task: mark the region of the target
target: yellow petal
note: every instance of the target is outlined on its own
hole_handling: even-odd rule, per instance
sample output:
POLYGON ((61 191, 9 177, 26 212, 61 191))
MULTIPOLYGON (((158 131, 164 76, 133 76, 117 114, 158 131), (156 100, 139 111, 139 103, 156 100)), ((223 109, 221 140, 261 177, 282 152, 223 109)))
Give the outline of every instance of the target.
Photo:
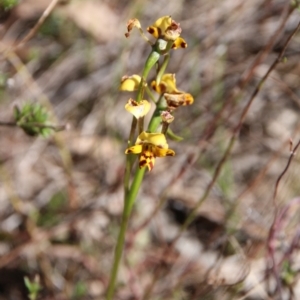
POLYGON ((174 42, 172 46, 172 49, 185 48, 187 48, 187 44, 185 40, 183 38, 179 37, 174 41, 174 42))
POLYGON ((167 93, 179 92, 178 91, 176 87, 176 79, 175 74, 164 74, 159 85, 156 84, 156 81, 152 81, 151 86, 157 93, 161 94, 166 92, 167 93))
POLYGON ((163 35, 168 27, 170 26, 172 22, 172 18, 169 16, 164 16, 155 21, 155 23, 148 27, 147 30, 148 32, 156 38, 157 38, 163 35))
POLYGON ((155 147, 154 153, 156 157, 174 156, 175 156, 175 152, 171 149, 164 149, 157 147, 155 147))
POLYGON ((139 135, 137 139, 136 144, 151 144, 155 146, 158 146, 162 148, 167 149, 168 147, 168 145, 166 141, 165 135, 161 133, 148 133, 144 131, 139 135))
POLYGON ((133 146, 129 148, 126 149, 125 154, 138 154, 142 152, 142 145, 137 145, 133 146))
POLYGON ((136 101, 130 98, 125 106, 125 109, 136 117, 137 119, 142 117, 146 115, 149 111, 151 107, 151 104, 146 100, 141 100, 140 102, 136 102, 136 101))
POLYGON ((125 91, 132 91, 137 90, 141 81, 141 77, 138 75, 135 74, 131 76, 123 76, 121 80, 120 90, 125 91))

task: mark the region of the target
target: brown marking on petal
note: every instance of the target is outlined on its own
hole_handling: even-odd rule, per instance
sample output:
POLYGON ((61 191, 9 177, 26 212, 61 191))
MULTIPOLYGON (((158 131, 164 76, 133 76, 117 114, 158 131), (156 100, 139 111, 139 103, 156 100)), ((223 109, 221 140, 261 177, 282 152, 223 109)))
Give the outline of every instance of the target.
POLYGON ((180 26, 180 23, 176 23, 173 19, 172 22, 170 26, 167 28, 174 31, 176 30, 178 33, 181 33, 182 30, 180 26))
POLYGON ((161 29, 156 27, 149 26, 147 29, 147 30, 151 35, 159 37, 160 35, 161 37, 161 29))
MULTIPOLYGON (((128 75, 124 75, 123 77, 122 75, 121 82, 122 83, 130 77, 128 75)), ((125 33, 125 35, 126 35, 126 34, 125 33)))
POLYGON ((142 168, 146 166, 148 167, 149 171, 151 171, 154 165, 155 157, 154 153, 148 150, 145 151, 144 150, 140 157, 139 163, 139 167, 142 168))
POLYGON ((165 93, 167 89, 167 85, 166 84, 162 82, 162 84, 161 82, 159 86, 160 86, 161 93, 165 93))
POLYGON ((183 42, 180 44, 181 48, 187 48, 187 43, 185 42, 183 42))
POLYGON ((182 101, 178 101, 168 100, 167 101, 166 100, 168 107, 171 111, 174 110, 180 106, 184 104, 183 103, 182 101))
POLYGON ((180 93, 177 94, 165 93, 164 96, 166 100, 167 104, 169 108, 174 109, 182 105, 189 105, 193 103, 193 98, 190 94, 180 93))
POLYGON ((151 84, 152 89, 157 92, 157 88, 156 83, 155 81, 152 81, 151 84))
POLYGON ((152 153, 146 154, 145 152, 144 155, 145 159, 152 159, 153 155, 152 153))
POLYGON ((146 166, 147 165, 147 161, 143 159, 142 161, 142 158, 139 162, 139 168, 142 168, 146 166))
POLYGON ((170 152, 165 155, 167 156, 175 156, 175 154, 171 152, 170 152))
POLYGON ((128 148, 125 152, 125 154, 129 154, 133 153, 133 151, 129 149, 128 148))
POLYGON ((150 27, 147 29, 150 34, 152 34, 156 31, 151 27, 150 27))
POLYGON ((175 49, 176 49, 180 47, 181 48, 187 48, 187 43, 183 41, 177 46, 176 43, 173 43, 172 47, 170 48, 175 49))
POLYGON ((148 163, 148 168, 150 172, 153 168, 154 166, 154 165, 152 161, 148 163))
POLYGON ((130 31, 132 31, 134 27, 139 28, 140 30, 141 26, 141 25, 138 19, 134 18, 129 20, 128 19, 127 26, 127 31, 129 32, 125 33, 125 37, 128 38, 130 35, 130 31))
POLYGON ((167 40, 174 41, 180 36, 182 30, 179 23, 174 22, 173 19, 171 25, 167 27, 164 34, 167 40))
POLYGON ((171 104, 173 103, 167 103, 168 107, 168 109, 171 113, 172 112, 179 107, 171 104))
POLYGON ((194 100, 193 96, 190 94, 185 94, 184 100, 184 104, 182 105, 189 105, 193 104, 194 100))
POLYGON ((193 103, 192 99, 189 99, 185 101, 184 105, 191 105, 193 103))
POLYGON ((130 98, 128 101, 128 103, 132 106, 138 106, 139 105, 134 99, 130 98))

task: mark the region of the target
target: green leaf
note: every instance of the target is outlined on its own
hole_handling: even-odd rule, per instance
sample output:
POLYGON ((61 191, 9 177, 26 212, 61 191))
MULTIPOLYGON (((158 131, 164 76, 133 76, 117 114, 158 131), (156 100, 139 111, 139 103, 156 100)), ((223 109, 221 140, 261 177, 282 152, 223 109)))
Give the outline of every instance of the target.
POLYGON ((176 141, 182 141, 184 138, 177 135, 169 128, 168 127, 167 134, 168 136, 171 140, 176 141))

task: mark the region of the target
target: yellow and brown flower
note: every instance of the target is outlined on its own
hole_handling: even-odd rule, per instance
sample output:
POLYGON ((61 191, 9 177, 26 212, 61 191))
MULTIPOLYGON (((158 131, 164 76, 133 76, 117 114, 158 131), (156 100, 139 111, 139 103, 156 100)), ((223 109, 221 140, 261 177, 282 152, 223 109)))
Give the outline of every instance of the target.
POLYGON ((136 101, 131 98, 130 98, 125 106, 125 109, 132 114, 138 119, 145 116, 149 111, 151 107, 151 104, 146 100, 142 100, 139 102, 136 101))
POLYGON ((155 21, 155 23, 148 27, 147 30, 150 34, 154 36, 156 39, 161 38, 168 41, 172 41, 174 42, 172 46, 173 49, 182 48, 186 48, 187 44, 184 39, 180 37, 181 32, 182 30, 179 23, 177 23, 169 16, 164 16, 155 21))
POLYGON ((122 77, 121 81, 120 90, 123 91, 133 91, 137 90, 141 81, 141 77, 139 75, 133 74, 135 75, 128 76, 126 75, 122 77))
POLYGON ((175 152, 169 148, 164 134, 160 133, 148 133, 144 131, 138 137, 134 146, 130 147, 131 148, 126 149, 125 153, 128 154, 132 153, 133 154, 140 154, 139 167, 142 168, 147 166, 149 171, 153 169, 155 162, 156 157, 174 156, 175 152))
POLYGON ((192 95, 183 91, 177 89, 176 85, 176 81, 175 74, 164 74, 162 77, 160 84, 156 84, 156 81, 152 81, 151 86, 156 92, 160 94, 164 94, 167 104, 170 110, 173 110, 180 106, 191 105, 194 101, 194 99, 192 95))

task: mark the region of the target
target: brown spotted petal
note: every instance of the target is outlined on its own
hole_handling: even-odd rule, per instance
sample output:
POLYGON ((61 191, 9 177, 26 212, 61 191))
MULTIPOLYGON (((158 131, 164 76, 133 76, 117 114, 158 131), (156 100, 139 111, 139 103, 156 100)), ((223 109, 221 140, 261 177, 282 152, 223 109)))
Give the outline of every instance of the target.
POLYGON ((167 27, 166 31, 165 32, 165 37, 167 40, 174 41, 178 38, 179 38, 180 34, 181 34, 182 30, 179 23, 177 23, 173 20, 172 19, 171 25, 167 27))
POLYGON ((142 168, 147 166, 149 171, 150 171, 153 169, 155 162, 155 153, 154 148, 156 147, 150 144, 146 144, 143 146, 143 150, 140 156, 139 163, 139 168, 142 168))
POLYGON ((134 18, 135 19, 130 19, 127 23, 127 31, 129 32, 125 33, 126 38, 127 36, 127 39, 130 35, 130 30, 131 32, 134 27, 135 27, 139 29, 141 29, 141 25, 138 19, 134 18))
POLYGON ((174 42, 172 46, 172 49, 177 50, 175 49, 182 48, 187 48, 187 44, 185 40, 181 37, 178 37, 174 42))
POLYGON ((164 96, 168 105, 169 109, 173 110, 181 106, 191 105, 194 101, 193 97, 191 94, 185 93, 165 93, 164 96))

